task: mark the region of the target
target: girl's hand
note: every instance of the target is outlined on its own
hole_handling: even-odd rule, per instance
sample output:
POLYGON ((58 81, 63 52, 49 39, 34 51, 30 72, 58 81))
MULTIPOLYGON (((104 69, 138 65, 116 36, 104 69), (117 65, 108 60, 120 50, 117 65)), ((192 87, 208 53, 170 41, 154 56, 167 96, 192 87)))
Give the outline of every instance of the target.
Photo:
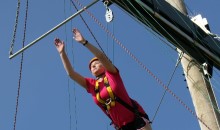
POLYGON ((73 38, 78 42, 82 43, 82 45, 85 41, 84 37, 82 35, 78 29, 75 28, 72 30, 73 34, 73 38))
POLYGON ((59 39, 60 38, 55 38, 54 43, 56 47, 58 52, 61 54, 64 50, 64 42, 59 39))

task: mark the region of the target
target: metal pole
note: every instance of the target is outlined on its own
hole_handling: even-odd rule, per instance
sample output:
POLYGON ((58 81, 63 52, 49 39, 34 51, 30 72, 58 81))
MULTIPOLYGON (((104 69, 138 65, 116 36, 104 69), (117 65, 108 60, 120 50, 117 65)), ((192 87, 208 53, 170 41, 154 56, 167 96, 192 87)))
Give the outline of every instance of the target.
MULTIPOLYGON (((215 108, 214 107, 218 108, 217 103, 214 97, 214 93, 210 88, 211 86, 209 80, 205 79, 204 80, 204 75, 201 71, 201 69, 198 64, 194 62, 194 61, 191 57, 186 54, 185 53, 181 61, 182 65, 185 75, 189 90, 197 116, 202 120, 202 123, 199 119, 199 123, 201 130, 219 130, 219 118, 215 117, 219 117, 219 113, 217 113, 215 108)), ((187 14, 183 0, 165 0, 169 3, 174 7, 184 14, 187 14)), ((181 50, 178 49, 179 53, 181 50)))
POLYGON ((10 60, 11 59, 27 49, 33 45, 37 42, 39 41, 54 31, 69 21, 84 11, 99 1, 100 0, 96 0, 94 1, 77 12, 62 22, 47 32, 36 39, 27 45, 25 46, 21 49, 15 53, 9 56, 10 60))

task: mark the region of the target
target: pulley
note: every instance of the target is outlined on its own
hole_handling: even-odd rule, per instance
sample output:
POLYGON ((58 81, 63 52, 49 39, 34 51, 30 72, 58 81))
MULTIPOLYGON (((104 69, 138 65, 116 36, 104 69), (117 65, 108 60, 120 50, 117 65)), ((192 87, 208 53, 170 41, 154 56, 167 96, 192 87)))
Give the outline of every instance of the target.
POLYGON ((111 22, 113 19, 114 18, 112 10, 108 7, 109 3, 109 1, 107 0, 104 2, 104 6, 106 7, 106 12, 105 17, 107 22, 111 22))

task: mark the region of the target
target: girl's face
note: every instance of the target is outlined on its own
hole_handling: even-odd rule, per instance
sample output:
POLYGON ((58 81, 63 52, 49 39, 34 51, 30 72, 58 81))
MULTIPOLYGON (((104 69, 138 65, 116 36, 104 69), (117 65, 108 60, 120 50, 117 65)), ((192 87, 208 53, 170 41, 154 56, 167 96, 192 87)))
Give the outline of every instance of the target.
POLYGON ((91 66, 91 71, 94 76, 98 76, 104 72, 105 70, 104 66, 102 64, 99 60, 96 60, 92 62, 90 68, 91 66))

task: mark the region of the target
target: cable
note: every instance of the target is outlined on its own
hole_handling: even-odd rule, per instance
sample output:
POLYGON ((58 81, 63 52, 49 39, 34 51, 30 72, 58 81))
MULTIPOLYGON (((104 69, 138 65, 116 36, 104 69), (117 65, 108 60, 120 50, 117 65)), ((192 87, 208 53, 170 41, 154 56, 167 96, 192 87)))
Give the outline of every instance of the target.
MULTIPOLYGON (((81 19, 89 31, 95 41, 103 53, 104 54, 105 54, 107 58, 111 61, 107 56, 105 52, 96 38, 94 34, 91 30, 90 28, 84 19, 81 14, 79 14, 81 19)), ((74 4, 73 0, 70 0, 72 4, 76 10, 77 12, 78 10, 78 9, 76 5, 74 4)), ((80 1, 74 0, 75 1, 79 4, 78 5, 82 6, 83 5, 78 2, 80 1)), ((75 89, 74 87, 74 94, 76 90, 75 89)), ((107 48, 107 54, 108 52, 108 46, 107 48)), ((107 39, 108 41, 108 36, 107 39)), ((114 58, 113 61, 114 63, 114 58)), ((77 120, 76 123, 77 125, 77 120)), ((76 100, 75 101, 76 103, 76 100)), ((76 111, 76 108, 75 109, 76 111)), ((108 130, 108 127, 107 128, 108 130)))
MULTIPOLYGON (((20 66, 19 80, 18 83, 17 95, 16 102, 16 108, 14 118, 14 125, 13 130, 16 130, 17 117, 19 102, 20 93, 21 85, 22 76, 23 64, 24 55, 22 51, 20 66)), ((26 36, 26 29, 27 23, 28 9, 28 0, 26 2, 26 7, 25 22, 24 28, 23 41, 22 46, 24 47, 25 40, 26 36)))
MULTIPOLYGON (((219 113, 220 113, 218 108, 215 104, 214 106, 211 100, 207 94, 204 94, 204 91, 203 94, 205 98, 206 96, 206 99, 210 101, 210 103, 215 110, 219 113)), ((209 75, 207 79, 206 76, 203 75, 203 77, 205 81, 203 81, 208 83, 205 83, 205 84, 209 83, 211 86, 210 79, 209 78, 210 74, 207 75, 209 75)), ((186 22, 182 19, 182 20, 185 24, 186 26, 190 28, 186 22)), ((202 37, 204 36, 200 36, 202 35, 196 30, 198 35, 201 37, 202 37)), ((202 40, 198 37, 196 37, 197 39, 201 41, 201 43, 203 43, 202 40)), ((189 9, 192 14, 192 11, 190 10, 188 6, 186 6, 188 9, 188 11, 189 9)), ((217 43, 213 40, 213 41, 215 44, 217 43)), ((208 63, 211 67, 212 65, 211 66, 208 62, 207 65, 208 63)), ((179 4, 174 3, 177 5, 179 4)), ((211 37, 212 39, 214 38, 212 37, 211 37)), ((219 47, 219 45, 216 46, 219 47)), ((177 14, 179 14, 178 12, 177 14)), ((181 19, 181 16, 180 17, 181 19)))
MULTIPOLYGON (((179 64, 183 56, 183 54, 182 52, 178 59, 172 74, 168 83, 167 87, 169 87, 174 75, 179 64)), ((160 101, 156 111, 151 121, 153 124, 154 120, 155 119, 161 105, 167 91, 168 90, 165 90, 160 101)))
POLYGON ((90 12, 86 10, 85 10, 95 22, 97 22, 98 25, 104 30, 124 49, 128 54, 129 55, 141 66, 154 78, 155 78, 156 81, 166 90, 177 100, 193 115, 202 123, 209 129, 210 129, 196 114, 196 113, 191 110, 181 99, 168 88, 167 87, 164 83, 163 85, 163 82, 152 73, 148 68, 133 55, 125 46, 120 43, 121 42, 117 40, 114 35, 101 24, 94 16, 95 15, 90 14, 92 13, 90 12))
MULTIPOLYGON (((197 34, 198 32, 198 37, 197 35, 192 31, 191 31, 193 35, 194 33, 194 36, 196 36, 195 38, 200 41, 203 45, 204 46, 205 46, 202 41, 201 38, 200 38, 201 36, 202 37, 198 31, 197 34)), ((178 11, 174 10, 176 13, 177 14, 178 14, 182 21, 184 24, 185 22, 186 27, 191 28, 189 26, 182 17, 182 16, 179 15, 180 14, 176 12, 178 11)), ((144 21, 143 18, 144 20, 145 16, 143 16, 138 10, 137 8, 136 10, 134 6, 134 9, 138 12, 140 16, 142 16, 143 20, 142 18, 142 21, 144 21)), ((178 44, 181 48, 181 50, 185 51, 183 52, 188 52, 177 42, 174 43, 178 44)), ((150 15, 152 14, 149 14, 147 10, 146 9, 146 14, 147 12, 149 16, 151 16, 151 17, 157 24, 157 20, 156 20, 150 15)), ((200 51, 196 48, 194 46, 195 51, 196 49, 200 55, 202 55, 200 51)), ((165 32, 167 31, 163 29, 163 27, 158 23, 158 26, 161 26, 161 27, 165 32)), ((206 61, 206 59, 203 55, 203 60, 206 61)), ((154 30, 155 29, 151 27, 153 26, 148 26, 151 28, 154 30)), ((145 10, 145 8, 142 9, 145 10)), ((176 22, 174 21, 173 21, 174 23, 176 22)), ((140 6, 142 6, 141 4, 140 6)), ((127 10, 129 10, 128 8, 127 10)), ((170 42, 172 42, 171 40, 170 42)), ((188 54, 190 54, 189 52, 188 54)), ((168 34, 169 36, 169 33, 168 34)))
POLYGON ((20 0, 18 0, 16 13, 15 26, 14 24, 13 38, 12 39, 10 48, 9 55, 12 55, 13 53, 13 49, 15 41, 17 29, 19 16, 20 12, 20 0))
MULTIPOLYGON (((145 20, 145 16, 141 15, 143 14, 141 13, 138 11, 137 11, 143 19, 141 20, 147 25, 148 25, 149 28, 146 28, 146 26, 144 24, 137 20, 137 18, 133 16, 137 16, 135 15, 134 13, 132 17, 132 15, 128 14, 129 15, 136 21, 142 25, 144 25, 145 29, 152 33, 156 37, 159 39, 173 50, 179 54, 180 56, 180 52, 177 51, 177 48, 175 48, 172 46, 166 41, 161 36, 163 35, 155 28, 154 27, 146 18, 145 20), (150 28, 153 30, 148 29, 150 28)), ((157 20, 153 18, 154 17, 149 14, 153 20, 157 23, 158 23, 158 27, 159 25, 163 30, 169 34, 157 21, 157 20)), ((187 57, 183 56, 183 57, 189 61, 189 59, 187 57)), ((173 40, 176 41, 174 37, 173 36, 173 40)), ((127 7, 129 11, 131 9, 127 7)), ((126 12, 123 10, 126 14, 128 12, 126 12)), ((185 52, 187 51, 185 50, 184 50, 185 52)), ((124 5, 119 5, 122 6, 124 5)), ((180 44, 179 46, 181 46, 180 44)), ((124 7, 125 9, 125 6, 124 7)), ((178 42, 177 43, 178 45, 178 42)))
MULTIPOLYGON (((130 8, 127 10, 131 10, 132 9, 130 8)), ((183 22, 186 22, 183 20, 182 18, 183 22)), ((135 16, 135 14, 132 15, 135 16)), ((138 12, 140 11, 135 11, 138 12)), ((186 25, 188 26, 187 23, 186 25)), ((199 40, 201 41, 200 38, 199 40)), ((140 15, 142 15, 141 13, 140 15)), ((121 6, 121 5, 120 4, 120 6, 121 6)), ((124 8, 125 8, 125 7, 124 6, 124 8)), ((133 11, 131 11, 131 12, 132 12, 133 11)), ((181 16, 180 17, 181 19, 181 16)), ((144 20, 143 19, 143 21, 144 21, 144 20)), ((155 21, 156 21, 156 20, 155 19, 155 21)), ((145 22, 145 24, 146 24, 146 23, 145 22)), ((151 26, 150 25, 150 27, 151 27, 151 26)))
POLYGON ((97 23, 102 29, 106 31, 106 34, 107 32, 109 36, 110 35, 116 42, 117 43, 127 52, 129 56, 133 58, 133 60, 135 60, 139 65, 145 69, 145 71, 146 71, 166 90, 177 100, 193 115, 199 120, 209 129, 210 129, 196 114, 196 113, 192 111, 193 110, 189 108, 179 97, 168 88, 167 87, 164 83, 151 72, 147 67, 132 54, 127 48, 123 45, 122 44, 119 40, 115 38, 115 36, 100 23, 94 16, 95 15, 91 15, 93 14, 87 10, 86 11, 95 22, 97 22, 97 23))
MULTIPOLYGON (((68 109, 69 113, 69 130, 72 130, 72 121, 71 106, 71 100, 70 95, 71 97, 70 88, 70 80, 68 76, 67 77, 67 84, 68 98, 68 107, 69 111, 68 109)), ((64 29, 65 35, 65 41, 68 43, 67 32, 67 28, 65 23, 64 29)), ((66 0, 64 0, 64 16, 66 20, 66 7, 65 9, 66 4, 66 0)), ((65 47, 67 54, 68 55, 69 55, 67 49, 68 51, 68 45, 67 47, 68 44, 66 44, 66 49, 65 47)))
MULTIPOLYGON (((96 42, 103 53, 105 54, 105 53, 100 44, 93 33, 84 19, 80 13, 79 15, 80 17, 89 31, 92 36, 96 42)), ((77 11, 78 11, 78 10, 75 4, 74 4, 73 0, 71 0, 72 4, 77 11)), ((74 0, 75 1, 79 4, 78 5, 82 6, 83 5, 78 2, 80 1, 74 0)))
MULTIPOLYGON (((112 45, 113 51, 112 49, 113 52, 113 54, 112 61, 114 65, 115 57, 115 48, 114 44, 115 46, 114 41, 112 38, 112 45)), ((113 33, 114 35, 114 21, 112 27, 113 33)))

